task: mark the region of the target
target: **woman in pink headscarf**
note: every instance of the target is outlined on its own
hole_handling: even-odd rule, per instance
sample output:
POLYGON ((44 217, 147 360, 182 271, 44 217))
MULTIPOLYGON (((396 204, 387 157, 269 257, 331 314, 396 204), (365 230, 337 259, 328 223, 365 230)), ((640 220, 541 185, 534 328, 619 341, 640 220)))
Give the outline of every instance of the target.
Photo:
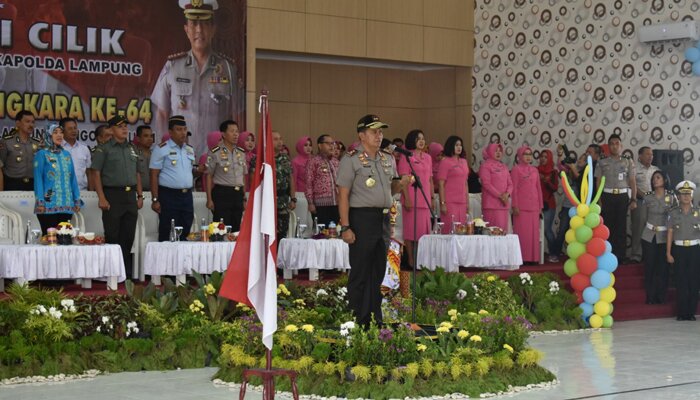
MULTIPOLYGON (((244 131, 239 134, 237 145, 244 150, 246 157, 246 164, 250 170, 254 169, 254 165, 250 165, 252 159, 255 155, 255 136, 252 132, 244 131)), ((245 181, 245 191, 248 192, 249 190, 249 183, 248 179, 253 175, 249 173, 248 177, 245 181)))
MULTIPOLYGON (((206 163, 207 153, 205 153, 200 156, 198 167, 198 171, 202 174, 200 178, 196 179, 201 182, 201 190, 206 193, 206 177, 207 173, 206 168, 206 163)), ((221 140, 222 136, 222 132, 218 131, 212 131, 207 136, 207 148, 210 149, 214 148, 221 140)))
POLYGON ((513 188, 511 177, 508 168, 501 160, 503 156, 503 149, 501 145, 497 143, 492 143, 485 148, 482 153, 484 161, 481 166, 479 172, 482 185, 482 211, 484 219, 489 222, 490 226, 495 226, 507 231, 510 205, 510 199, 513 188))
POLYGON ((465 223, 468 210, 468 199, 469 195, 467 185, 467 180, 469 169, 463 145, 462 139, 457 136, 450 136, 446 141, 444 148, 444 157, 440 162, 437 178, 438 180, 440 211, 440 220, 444 223, 443 228, 443 233, 449 233, 452 229, 452 223, 455 222, 465 223))
POLYGON ((512 168, 511 175, 513 186, 512 196, 513 230, 519 238, 523 262, 536 262, 540 260, 540 247, 539 243, 540 233, 540 215, 542 210, 543 202, 539 171, 531 164, 533 156, 530 146, 521 146, 517 152, 517 164, 512 168))
MULTIPOLYGON (((302 136, 296 143, 296 148, 297 154, 292 161, 292 177, 295 183, 296 196, 297 202, 295 210, 296 216, 300 219, 300 223, 312 228, 313 224, 313 218, 311 214, 308 210, 308 203, 305 195, 306 185, 306 166, 312 154, 313 144, 311 137, 307 136, 302 136)), ((313 230, 309 229, 305 232, 311 234, 313 230)))

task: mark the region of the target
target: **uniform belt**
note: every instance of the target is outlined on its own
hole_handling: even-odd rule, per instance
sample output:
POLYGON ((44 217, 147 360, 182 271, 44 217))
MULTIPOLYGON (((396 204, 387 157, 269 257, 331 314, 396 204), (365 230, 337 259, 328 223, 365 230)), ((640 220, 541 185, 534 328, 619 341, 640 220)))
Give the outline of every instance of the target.
POLYGON ((389 210, 389 208, 374 207, 352 207, 349 209, 354 210, 372 212, 381 212, 384 214, 388 214, 389 210))
POLYGON ((243 185, 233 186, 223 185, 215 184, 214 186, 228 189, 232 189, 236 191, 239 191, 243 190, 244 186, 243 185))
POLYGON ((171 188, 163 186, 159 186, 160 189, 163 190, 174 192, 184 193, 188 193, 192 191, 192 188, 171 188))
POLYGON ((6 175, 5 176, 6 180, 11 180, 20 181, 24 183, 28 183, 33 181, 33 178, 27 177, 10 177, 6 175))
POLYGON ((651 230, 657 232, 667 231, 668 228, 665 226, 659 225, 661 226, 656 226, 649 223, 646 223, 646 227, 651 230))
POLYGON ((132 186, 105 186, 104 189, 115 190, 120 191, 129 192, 135 189, 135 186, 131 185, 132 186))
POLYGON ((700 245, 700 239, 696 239, 692 240, 674 240, 674 244, 678 246, 687 247, 693 246, 700 245))
POLYGON ((604 187, 603 192, 613 194, 624 194, 628 192, 629 188, 616 188, 608 189, 610 188, 605 188, 604 187))

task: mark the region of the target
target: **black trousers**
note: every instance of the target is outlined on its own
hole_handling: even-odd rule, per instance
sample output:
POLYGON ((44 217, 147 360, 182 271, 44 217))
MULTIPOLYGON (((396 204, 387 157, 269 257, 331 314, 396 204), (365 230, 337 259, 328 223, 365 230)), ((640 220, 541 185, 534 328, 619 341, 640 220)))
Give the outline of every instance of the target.
POLYGON ((183 228, 181 239, 185 241, 190 232, 194 217, 193 204, 193 199, 191 189, 184 191, 181 189, 173 189, 162 186, 159 186, 158 193, 161 207, 159 217, 158 241, 168 241, 170 232, 171 220, 175 219, 175 226, 182 226, 183 228))
POLYGON ((232 232, 240 231, 240 227, 243 210, 244 188, 240 186, 237 191, 236 188, 228 186, 214 185, 212 192, 212 199, 214 203, 213 218, 214 222, 223 219, 225 224, 232 226, 232 232))
POLYGON ((644 266, 644 282, 646 293, 647 301, 658 302, 665 302, 668 284, 669 268, 666 257, 666 243, 656 243, 656 237, 654 237, 651 243, 641 239, 642 251, 642 258, 644 266))
POLYGON ((286 238, 288 235, 290 214, 287 208, 282 210, 278 209, 277 212, 277 222, 276 226, 277 228, 276 232, 277 236, 277 242, 278 246, 282 238, 286 238))
POLYGON ((110 205, 109 210, 103 210, 102 214, 102 218, 105 234, 105 243, 117 244, 121 247, 122 255, 124 260, 127 279, 133 279, 133 258, 131 254, 131 250, 134 240, 138 215, 138 211, 136 195, 135 191, 126 191, 124 187, 104 187, 103 190, 106 198, 110 205))
POLYGON ((337 205, 333 206, 316 206, 316 214, 314 215, 318 220, 318 224, 324 224, 327 228, 332 220, 334 223, 339 224, 340 217, 339 216, 339 211, 337 205))
POLYGON ((694 316, 698 302, 698 279, 700 278, 698 262, 698 257, 700 254, 700 246, 687 246, 689 247, 678 246, 672 245, 672 254, 674 258, 674 263, 677 292, 677 316, 684 318, 694 316))
POLYGON ((46 235, 49 228, 56 228, 60 222, 68 222, 72 219, 72 214, 68 213, 58 213, 54 214, 36 214, 39 221, 42 233, 42 235, 46 235))
POLYGON ((605 223, 608 227, 610 232, 609 242, 611 243, 613 253, 617 258, 619 263, 622 263, 625 258, 627 242, 627 229, 626 231, 627 212, 629 204, 629 198, 627 193, 618 194, 602 193, 601 197, 602 205, 602 215, 605 223))
POLYGON ((34 191, 34 179, 32 178, 27 179, 23 178, 12 178, 4 174, 4 191, 34 191))
POLYGON ((386 244, 384 238, 384 220, 389 216, 383 213, 383 208, 350 208, 349 213, 350 226, 355 235, 355 242, 349 245, 349 260, 351 268, 347 285, 349 304, 350 309, 357 319, 358 323, 365 327, 369 326, 373 317, 377 324, 383 323, 381 307, 382 298, 380 287, 385 275, 387 252, 386 244))

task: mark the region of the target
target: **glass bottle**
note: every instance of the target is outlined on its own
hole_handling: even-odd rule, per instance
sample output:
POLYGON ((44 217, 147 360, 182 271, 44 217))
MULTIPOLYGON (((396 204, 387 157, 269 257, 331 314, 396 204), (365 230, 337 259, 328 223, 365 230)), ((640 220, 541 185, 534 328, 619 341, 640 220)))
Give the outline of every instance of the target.
POLYGON ((173 219, 171 219, 169 238, 170 242, 175 242, 177 241, 177 237, 175 229, 175 220, 173 219))

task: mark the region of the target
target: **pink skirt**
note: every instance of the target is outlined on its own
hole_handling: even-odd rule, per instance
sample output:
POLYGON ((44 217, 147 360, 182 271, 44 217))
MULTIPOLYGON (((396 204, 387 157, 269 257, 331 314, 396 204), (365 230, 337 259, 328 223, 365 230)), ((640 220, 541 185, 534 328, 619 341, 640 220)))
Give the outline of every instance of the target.
POLYGON ((524 262, 540 262, 540 242, 539 244, 540 234, 539 230, 540 226, 539 211, 523 211, 521 210, 519 215, 513 217, 513 227, 514 233, 518 235, 522 256, 524 262))
POLYGON ((487 222, 489 227, 497 227, 501 228, 504 232, 508 232, 508 219, 510 214, 508 209, 483 209, 483 219, 487 222))
POLYGON ((443 234, 449 234, 452 228, 451 225, 454 217, 454 222, 466 223, 467 203, 460 203, 446 202, 447 213, 440 213, 440 221, 444 223, 442 230, 443 234))
POLYGON ((424 235, 430 233, 431 227, 430 212, 428 208, 411 208, 411 210, 402 209, 403 239, 406 240, 417 241, 424 235), (416 234, 417 238, 414 238, 414 214, 416 219, 416 234))

